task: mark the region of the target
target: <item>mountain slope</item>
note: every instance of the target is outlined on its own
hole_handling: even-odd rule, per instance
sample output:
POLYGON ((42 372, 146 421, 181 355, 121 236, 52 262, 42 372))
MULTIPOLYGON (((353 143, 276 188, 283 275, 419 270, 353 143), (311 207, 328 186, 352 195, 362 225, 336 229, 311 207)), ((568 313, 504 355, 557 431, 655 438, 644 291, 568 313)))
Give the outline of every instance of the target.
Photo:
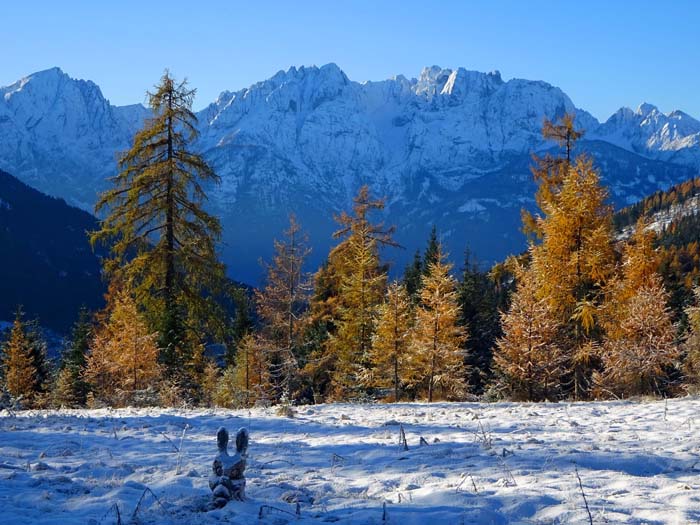
POLYGON ((17 305, 22 304, 29 318, 38 317, 43 326, 64 333, 76 317, 79 308, 83 305, 93 309, 102 305, 103 285, 101 281, 99 261, 90 248, 86 232, 96 227, 96 219, 84 211, 69 206, 62 200, 47 196, 29 187, 7 173, 0 171, 0 291, 0 320, 11 320, 17 305))
MULTIPOLYGON (((320 67, 290 68, 238 92, 223 92, 217 100, 198 113, 201 136, 195 147, 204 154, 222 178, 222 186, 209 189, 211 210, 220 216, 224 225, 223 255, 234 277, 256 283, 260 276, 258 257, 270 255, 273 237, 280 235, 289 212, 295 212, 310 233, 315 250, 313 263, 319 263, 331 243, 332 215, 348 207, 359 185, 369 183, 375 195, 387 197, 385 221, 399 225, 399 240, 408 250, 387 254, 400 268, 436 223, 455 258, 469 245, 484 262, 496 260, 525 246, 519 228, 520 207, 532 206, 533 187, 529 170, 531 152, 550 148, 540 137, 541 120, 573 112, 590 139, 580 147, 594 157, 617 205, 629 204, 651 192, 695 175, 700 151, 697 121, 680 112, 664 115, 647 105, 635 112, 624 109, 603 124, 576 106, 563 91, 544 82, 515 79, 504 81, 498 72, 485 73, 426 67, 416 80, 399 76, 385 81, 356 83, 333 63, 320 67)), ((41 190, 90 210, 97 193, 106 187, 105 177, 115 174, 115 154, 128 147, 131 136, 149 114, 142 106, 112 107, 93 83, 73 80, 56 68, 30 76, 0 91, 0 166, 41 190)))

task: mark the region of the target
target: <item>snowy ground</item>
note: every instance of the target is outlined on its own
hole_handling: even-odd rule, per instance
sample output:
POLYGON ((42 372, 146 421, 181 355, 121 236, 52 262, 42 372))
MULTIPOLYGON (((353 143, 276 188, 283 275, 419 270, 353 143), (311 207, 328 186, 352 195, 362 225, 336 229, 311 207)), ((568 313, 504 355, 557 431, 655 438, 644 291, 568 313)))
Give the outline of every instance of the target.
POLYGON ((537 404, 474 404, 325 405, 295 408, 295 418, 279 417, 274 408, 247 411, 142 409, 29 412, 0 416, 0 523, 117 524, 117 507, 122 523, 164 524, 225 523, 245 524, 322 523, 466 524, 471 523, 589 523, 577 470, 594 523, 700 523, 700 399, 688 398, 671 401, 537 404), (231 503, 222 510, 207 510, 211 495, 206 482, 216 449, 215 432, 223 424, 233 433, 243 425, 250 429, 247 503, 231 503), (399 448, 400 423, 405 431, 409 451, 399 448), (297 499, 302 517, 294 517, 297 499), (428 445, 418 446, 422 436, 428 445))

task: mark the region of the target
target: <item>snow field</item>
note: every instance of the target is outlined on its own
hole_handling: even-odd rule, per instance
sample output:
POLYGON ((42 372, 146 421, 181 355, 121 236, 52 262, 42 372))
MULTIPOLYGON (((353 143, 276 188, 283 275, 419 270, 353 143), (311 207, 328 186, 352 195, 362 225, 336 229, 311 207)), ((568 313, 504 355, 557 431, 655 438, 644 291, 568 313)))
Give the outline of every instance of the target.
POLYGON ((31 411, 0 415, 0 523, 65 524, 103 524, 126 523, 159 524, 221 523, 248 524, 320 523, 383 524, 470 524, 589 523, 581 485, 594 523, 681 524, 700 522, 700 441, 696 433, 700 399, 688 398, 674 400, 543 404, 507 403, 454 403, 375 405, 342 404, 295 407, 293 418, 279 416, 277 407, 237 411, 157 409, 31 411), (216 449, 215 431, 223 424, 232 434, 245 425, 251 432, 247 478, 248 501, 209 511, 210 493, 207 482, 216 449), (409 449, 398 446, 402 427, 409 449), (419 446, 421 436, 428 445, 419 446))

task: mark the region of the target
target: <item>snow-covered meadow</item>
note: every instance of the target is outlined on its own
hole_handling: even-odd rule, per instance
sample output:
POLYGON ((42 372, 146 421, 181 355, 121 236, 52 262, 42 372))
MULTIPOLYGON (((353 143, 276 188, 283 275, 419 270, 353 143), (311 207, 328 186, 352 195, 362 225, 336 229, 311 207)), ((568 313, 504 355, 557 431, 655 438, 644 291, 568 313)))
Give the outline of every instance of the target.
POLYGON ((589 523, 584 493, 593 523, 700 523, 700 398, 662 401, 531 404, 446 403, 382 405, 323 405, 294 408, 294 417, 281 416, 275 407, 233 411, 156 409, 33 411, 0 415, 0 523, 65 524, 183 524, 206 523, 264 524, 336 522, 366 524, 497 523, 589 523), (250 428, 247 501, 211 511, 207 480, 216 451, 216 430, 223 425, 233 432, 244 426, 250 428), (409 450, 398 445, 403 427, 409 450))

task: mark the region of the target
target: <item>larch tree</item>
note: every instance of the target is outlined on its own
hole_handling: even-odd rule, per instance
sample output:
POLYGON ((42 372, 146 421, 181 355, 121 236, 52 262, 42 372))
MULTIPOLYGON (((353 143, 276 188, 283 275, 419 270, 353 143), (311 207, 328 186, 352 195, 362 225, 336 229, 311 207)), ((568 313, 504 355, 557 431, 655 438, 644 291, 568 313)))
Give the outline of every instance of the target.
POLYGON ((277 393, 276 398, 290 398, 295 388, 299 370, 299 353, 305 312, 308 306, 311 284, 308 276, 303 269, 305 261, 311 251, 307 239, 295 217, 291 214, 289 227, 284 233, 284 240, 274 242, 274 255, 271 263, 267 265, 267 278, 264 288, 255 292, 258 313, 263 321, 263 336, 272 351, 272 379, 275 384, 277 393))
MULTIPOLYGON (((575 128, 574 115, 567 113, 555 122, 545 118, 543 122, 542 135, 545 140, 555 141, 564 151, 564 156, 553 156, 547 153, 544 157, 533 156, 534 164, 531 169, 535 180, 538 184, 538 189, 535 196, 535 201, 542 212, 549 206, 553 205, 560 190, 565 176, 572 164, 572 152, 576 143, 583 135, 583 131, 575 128)), ((523 229, 526 234, 541 238, 542 232, 536 217, 524 209, 522 213, 523 229)))
POLYGON ((406 380, 410 362, 409 341, 413 320, 413 310, 410 297, 404 285, 394 282, 388 287, 385 301, 377 308, 377 320, 370 353, 370 366, 368 370, 369 376, 367 380, 370 385, 381 388, 393 388, 393 401, 398 402, 401 398, 401 391, 402 385, 406 380))
POLYGON ((612 280, 607 289, 607 299, 603 308, 602 323, 606 335, 602 348, 603 371, 596 375, 596 381, 603 392, 618 395, 634 395, 662 393, 667 382, 667 373, 679 357, 680 352, 675 340, 676 331, 668 305, 669 296, 664 287, 661 276, 657 273, 659 258, 654 246, 655 235, 643 218, 637 222, 634 234, 624 249, 621 276, 612 280))
POLYGON ((177 83, 166 70, 154 92, 148 94, 152 116, 135 136, 132 148, 119 159, 120 173, 112 179, 114 187, 102 194, 96 206, 97 214, 107 214, 101 222, 101 229, 92 235, 92 243, 111 243, 111 257, 105 261, 105 269, 108 276, 131 284, 138 307, 143 310, 151 329, 159 333, 160 358, 170 376, 188 376, 193 346, 200 344, 202 334, 215 333, 222 330, 224 323, 222 310, 214 299, 221 288, 224 277, 224 266, 217 260, 216 245, 222 231, 218 220, 203 210, 205 198, 204 185, 219 182, 218 178, 206 162, 190 148, 197 136, 196 117, 191 108, 195 90, 188 89, 186 81, 177 83))
POLYGON ((558 344, 558 336, 560 329, 556 316, 552 315, 551 308, 545 299, 538 297, 538 288, 537 281, 530 270, 517 265, 516 270, 517 287, 512 296, 509 310, 501 314, 503 336, 498 340, 494 352, 494 362, 499 378, 500 388, 506 391, 511 398, 517 400, 538 401, 555 398, 561 392, 561 382, 565 367, 564 355, 558 344))
POLYGON ((464 343, 467 336, 464 329, 459 325, 460 311, 455 279, 450 275, 451 265, 445 261, 445 257, 439 244, 435 261, 430 265, 427 274, 423 279, 420 304, 417 309, 411 344, 411 364, 412 378, 408 383, 425 388, 429 402, 433 401, 437 389, 446 399, 459 399, 466 393, 466 373, 464 343))
POLYGON ((230 376, 228 388, 233 393, 236 400, 236 405, 249 407, 258 404, 268 404, 272 402, 274 396, 272 379, 270 371, 271 366, 270 351, 263 341, 249 333, 241 340, 236 358, 236 364, 230 376))
POLYGON ((590 392, 592 373, 600 363, 595 351, 600 332, 597 315, 602 299, 602 290, 613 272, 615 258, 612 239, 612 209, 606 204, 607 192, 600 184, 599 177, 590 160, 580 156, 568 169, 556 197, 544 206, 545 215, 537 220, 543 241, 531 249, 534 276, 538 283, 538 296, 546 300, 552 313, 565 328, 563 335, 568 341, 561 340, 562 348, 567 356, 570 375, 568 382, 575 398, 585 398, 590 392))
POLYGON ((40 394, 43 386, 40 381, 40 375, 34 354, 35 352, 34 344, 23 319, 23 309, 18 308, 8 339, 3 346, 2 364, 4 369, 5 387, 12 396, 19 399, 30 406, 34 405, 36 396, 40 394))
POLYGON ((605 390, 618 395, 635 395, 663 393, 668 381, 668 371, 676 362, 680 353, 675 340, 675 329, 667 303, 668 295, 664 288, 660 276, 655 276, 646 284, 639 288, 627 302, 624 316, 618 320, 619 326, 614 337, 607 338, 603 345, 603 371, 600 375, 599 382, 605 390))
POLYGON ((91 392, 96 399, 109 405, 120 406, 136 402, 140 392, 156 385, 161 377, 161 368, 158 362, 157 334, 151 331, 139 312, 136 303, 127 287, 119 289, 112 288, 112 292, 108 297, 108 303, 101 323, 96 329, 91 343, 83 378, 90 384, 91 392))
POLYGON ((356 393, 361 383, 359 379, 369 364, 369 354, 374 327, 375 309, 382 303, 386 286, 386 268, 380 263, 379 250, 381 246, 397 246, 392 239, 393 228, 386 228, 381 224, 372 224, 369 219, 371 211, 383 209, 384 201, 371 199, 368 186, 362 186, 354 200, 353 216, 343 212, 337 219, 341 227, 333 236, 344 239, 331 253, 331 259, 336 266, 333 270, 338 278, 338 294, 336 300, 334 317, 335 333, 331 335, 326 346, 326 354, 333 357, 327 360, 333 363, 332 382, 332 396, 336 399, 344 399, 348 394, 356 393))

